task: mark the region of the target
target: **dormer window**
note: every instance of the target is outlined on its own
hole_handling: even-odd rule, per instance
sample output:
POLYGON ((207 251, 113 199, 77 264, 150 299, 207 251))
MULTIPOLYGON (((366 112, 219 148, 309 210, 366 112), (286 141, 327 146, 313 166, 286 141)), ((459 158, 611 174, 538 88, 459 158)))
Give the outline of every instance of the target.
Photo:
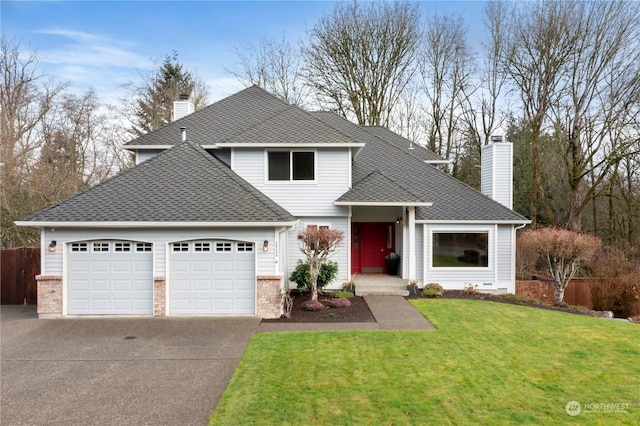
POLYGON ((268 151, 268 181, 311 181, 315 180, 315 151, 268 151))

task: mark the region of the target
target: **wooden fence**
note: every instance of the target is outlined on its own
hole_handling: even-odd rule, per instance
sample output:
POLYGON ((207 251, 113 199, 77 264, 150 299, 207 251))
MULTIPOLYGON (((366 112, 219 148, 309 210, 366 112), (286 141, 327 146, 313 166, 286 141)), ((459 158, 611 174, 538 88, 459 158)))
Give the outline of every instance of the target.
POLYGON ((0 265, 0 303, 3 305, 30 304, 34 305, 37 304, 37 283, 35 278, 40 272, 40 248, 33 248, 26 247, 22 248, 8 249, 1 251, 0 265))
MULTIPOLYGON (((555 288, 553 281, 545 279, 537 279, 539 280, 516 281, 516 295, 535 298, 551 304, 554 303, 555 288)), ((577 306, 585 306, 592 309, 591 291, 588 280, 574 279, 569 284, 565 290, 564 300, 567 304, 577 306)))

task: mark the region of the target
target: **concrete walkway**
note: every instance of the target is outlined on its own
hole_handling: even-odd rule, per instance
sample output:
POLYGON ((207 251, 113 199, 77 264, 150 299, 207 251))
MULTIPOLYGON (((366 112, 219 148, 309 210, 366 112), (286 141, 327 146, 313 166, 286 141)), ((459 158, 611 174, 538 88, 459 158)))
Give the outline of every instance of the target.
POLYGON ((376 321, 363 323, 260 323, 257 333, 292 331, 327 331, 350 330, 435 330, 434 326, 403 297, 396 295, 365 295, 364 299, 368 305, 376 321))
POLYGON ((380 329, 389 330, 432 330, 436 328, 417 310, 403 297, 395 295, 368 295, 363 297, 367 303, 378 324, 380 329))

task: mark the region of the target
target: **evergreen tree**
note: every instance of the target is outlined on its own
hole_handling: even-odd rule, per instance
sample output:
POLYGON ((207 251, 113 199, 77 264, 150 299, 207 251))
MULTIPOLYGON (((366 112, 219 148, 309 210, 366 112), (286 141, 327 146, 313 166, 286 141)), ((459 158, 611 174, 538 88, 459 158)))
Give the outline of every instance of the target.
POLYGON ((201 80, 179 62, 177 52, 173 51, 171 55, 167 54, 159 67, 155 67, 149 74, 143 75, 141 84, 132 88, 133 100, 128 105, 128 115, 132 124, 131 132, 137 136, 150 132, 163 126, 170 122, 172 118, 173 101, 179 100, 181 94, 187 94, 197 109, 201 108, 206 105, 206 99, 208 95, 208 89, 201 80))

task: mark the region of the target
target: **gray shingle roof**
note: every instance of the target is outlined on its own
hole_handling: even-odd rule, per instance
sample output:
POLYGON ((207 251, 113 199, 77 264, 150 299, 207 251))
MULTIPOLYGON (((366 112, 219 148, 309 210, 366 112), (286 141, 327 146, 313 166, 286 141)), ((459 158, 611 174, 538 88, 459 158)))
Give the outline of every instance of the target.
POLYGON ((194 142, 186 141, 118 175, 31 216, 25 221, 38 222, 231 222, 294 222, 296 218, 240 177, 194 142))
POLYGON ((129 143, 128 147, 178 145, 115 177, 27 218, 31 222, 267 222, 295 222, 293 216, 200 147, 219 143, 249 144, 254 143, 365 143, 353 160, 353 188, 341 197, 340 201, 351 201, 431 203, 434 205, 417 207, 416 219, 439 221, 490 221, 523 222, 527 219, 425 162, 442 158, 424 149, 409 149, 408 141, 384 128, 358 126, 335 114, 323 112, 309 113, 281 101, 264 90, 253 86, 129 143), (180 126, 186 126, 190 142, 180 143, 180 126))
POLYGON ((404 150, 412 150, 411 154, 424 161, 439 162, 444 162, 447 160, 423 146, 413 143, 409 140, 397 134, 385 127, 379 126, 364 126, 365 130, 392 144, 397 147, 404 150))
POLYGON ((297 144, 301 143, 310 144, 331 144, 356 143, 353 139, 328 125, 311 114, 295 106, 292 106, 279 112, 268 120, 258 124, 247 130, 223 142, 234 144, 247 144, 258 143, 275 145, 282 144, 297 144))
POLYGON ((252 86, 237 93, 212 104, 198 111, 166 125, 152 132, 141 136, 125 145, 127 147, 134 148, 138 146, 155 146, 174 145, 181 141, 181 133, 179 129, 183 126, 187 128, 188 139, 202 145, 211 145, 225 141, 237 135, 291 107, 271 94, 256 86, 252 86))
POLYGON ((349 135, 358 142, 366 142, 366 146, 358 153, 353 162, 353 187, 373 172, 377 171, 396 183, 398 187, 417 195, 426 202, 432 202, 432 206, 416 208, 416 219, 438 221, 494 221, 517 222, 528 221, 525 217, 511 210, 435 167, 424 163, 422 156, 409 149, 381 138, 383 132, 371 131, 371 128, 358 126, 335 114, 327 113, 313 113, 319 118, 349 135))
POLYGON ((173 146, 181 140, 181 127, 186 127, 188 139, 204 146, 229 143, 238 144, 284 144, 313 143, 317 144, 340 143, 355 143, 350 137, 337 131, 301 108, 287 104, 258 86, 252 86, 241 91, 127 143, 125 147, 131 149, 141 146, 173 146))
POLYGON ((378 171, 374 171, 352 186, 352 188, 335 201, 342 202, 348 202, 397 203, 407 204, 414 203, 422 203, 426 202, 423 198, 407 190, 400 186, 394 181, 378 171))

